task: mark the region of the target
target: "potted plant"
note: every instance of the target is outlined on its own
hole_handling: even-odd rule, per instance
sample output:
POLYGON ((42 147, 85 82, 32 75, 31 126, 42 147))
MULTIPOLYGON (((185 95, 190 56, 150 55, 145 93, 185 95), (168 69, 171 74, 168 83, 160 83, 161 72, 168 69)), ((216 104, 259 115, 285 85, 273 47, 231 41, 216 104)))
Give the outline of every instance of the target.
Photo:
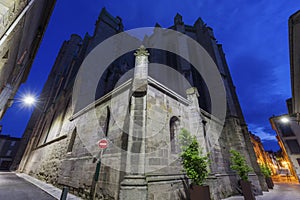
POLYGON ((261 171, 265 178, 267 185, 269 189, 273 189, 274 185, 274 184, 271 177, 271 170, 268 166, 267 164, 260 164, 260 167, 261 171))
POLYGON ((191 200, 197 200, 201 198, 201 200, 210 200, 210 195, 209 186, 204 184, 204 182, 207 177, 209 173, 208 168, 209 161, 208 160, 208 156, 203 155, 196 137, 191 135, 186 129, 182 129, 179 136, 179 140, 181 148, 181 152, 180 155, 182 164, 187 176, 191 181, 190 189, 189 192, 191 200))
POLYGON ((252 168, 248 166, 247 161, 246 163, 245 157, 241 155, 238 151, 234 150, 230 150, 231 156, 231 161, 232 165, 231 166, 230 165, 231 169, 235 170, 241 179, 239 182, 241 186, 243 194, 245 200, 255 200, 254 193, 253 195, 252 188, 251 183, 252 182, 248 181, 248 173, 252 171, 252 168))

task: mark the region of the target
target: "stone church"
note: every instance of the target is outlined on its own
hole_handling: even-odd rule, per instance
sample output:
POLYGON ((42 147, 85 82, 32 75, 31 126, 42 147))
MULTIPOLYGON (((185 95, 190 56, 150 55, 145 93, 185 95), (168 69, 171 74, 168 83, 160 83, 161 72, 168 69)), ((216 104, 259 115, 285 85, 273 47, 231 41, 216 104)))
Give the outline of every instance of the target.
MULTIPOLYGON (((23 142, 27 144, 18 152, 24 156, 14 163, 18 170, 59 187, 67 186, 72 193, 86 199, 93 195, 98 199, 147 199, 151 200, 162 199, 186 199, 186 192, 188 181, 183 173, 179 158, 178 135, 182 127, 197 137, 204 153, 209 153, 210 163, 209 169, 210 173, 206 183, 210 185, 210 192, 213 199, 220 199, 238 193, 237 189, 238 176, 230 168, 230 149, 235 149, 245 155, 248 163, 254 170, 249 176, 258 194, 267 188, 258 166, 250 138, 221 45, 217 43, 212 30, 200 18, 192 25, 185 25, 179 13, 175 16, 173 25, 167 29, 179 32, 198 42, 209 57, 208 61, 215 65, 224 87, 226 103, 224 122, 214 115, 210 89, 205 80, 187 60, 173 53, 159 49, 147 48, 147 44, 153 43, 155 34, 143 38, 144 46, 128 52, 117 58, 105 68, 104 72, 95 86, 94 102, 74 102, 75 85, 78 84, 78 75, 83 67, 87 57, 92 54, 99 44, 108 38, 124 31, 121 18, 112 16, 103 8, 96 23, 93 36, 86 34, 84 38, 74 34, 63 43, 40 97, 44 101, 34 112, 24 133, 23 142), (109 140, 109 146, 102 154, 99 180, 96 181, 94 176, 100 151, 96 142, 105 137, 109 140), (166 70, 162 65, 170 66, 173 70, 166 70), (151 63, 158 63, 156 67, 152 67, 151 63)), ((89 84, 92 80, 80 80, 89 84)), ((161 26, 156 24, 157 29, 161 26)))

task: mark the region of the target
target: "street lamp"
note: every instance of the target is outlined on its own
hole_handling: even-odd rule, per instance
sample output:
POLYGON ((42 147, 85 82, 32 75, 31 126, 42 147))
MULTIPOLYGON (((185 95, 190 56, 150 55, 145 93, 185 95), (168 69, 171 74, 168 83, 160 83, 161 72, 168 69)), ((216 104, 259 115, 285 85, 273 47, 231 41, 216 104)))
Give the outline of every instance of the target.
POLYGON ((25 105, 29 106, 33 105, 36 101, 35 97, 31 95, 28 95, 24 96, 24 98, 22 100, 25 105))
POLYGON ((13 105, 11 104, 15 101, 19 103, 20 104, 22 105, 20 106, 26 106, 30 107, 35 105, 34 104, 37 102, 37 98, 34 95, 30 94, 21 94, 20 97, 12 99, 10 99, 8 100, 12 103, 9 104, 13 105))
POLYGON ((283 123, 288 123, 292 121, 296 121, 298 125, 299 123, 300 125, 300 113, 297 113, 289 115, 289 117, 285 116, 280 118, 280 121, 283 123))
POLYGON ((286 117, 282 117, 280 120, 281 122, 286 123, 290 122, 290 120, 286 117))
MULTIPOLYGON (((22 95, 22 96, 18 101, 22 102, 22 105, 25 106, 26 106, 30 107, 34 105, 37 101, 36 97, 30 94, 26 94, 28 95, 22 95)), ((2 132, 3 126, 4 125, 0 124, 0 135, 2 132)), ((11 103, 16 99, 9 99, 11 102, 11 103)))

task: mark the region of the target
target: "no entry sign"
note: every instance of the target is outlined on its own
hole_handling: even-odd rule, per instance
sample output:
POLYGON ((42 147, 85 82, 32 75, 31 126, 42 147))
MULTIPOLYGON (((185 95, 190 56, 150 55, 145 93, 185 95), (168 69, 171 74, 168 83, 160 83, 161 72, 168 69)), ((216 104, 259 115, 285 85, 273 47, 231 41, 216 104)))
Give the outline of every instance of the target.
POLYGON ((100 149, 106 149, 108 146, 108 140, 104 138, 98 141, 98 145, 100 149))

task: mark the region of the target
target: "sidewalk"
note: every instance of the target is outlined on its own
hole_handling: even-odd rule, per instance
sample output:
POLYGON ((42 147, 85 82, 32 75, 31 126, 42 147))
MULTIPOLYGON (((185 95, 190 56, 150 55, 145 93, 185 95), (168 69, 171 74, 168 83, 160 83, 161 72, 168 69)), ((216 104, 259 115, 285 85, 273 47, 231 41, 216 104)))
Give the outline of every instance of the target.
MULTIPOLYGON (((18 177, 22 178, 34 185, 41 189, 52 196, 57 199, 60 199, 61 193, 62 195, 62 190, 53 186, 54 185, 48 184, 30 176, 26 174, 22 173, 15 173, 18 177)), ((68 200, 81 200, 81 198, 69 193, 68 192, 67 199, 68 200)))
MULTIPOLYGON (((275 183, 274 189, 270 189, 269 192, 263 192, 263 195, 255 196, 256 200, 300 200, 300 184, 286 183, 275 183)), ((244 200, 243 196, 235 196, 231 197, 222 200, 244 200)))

